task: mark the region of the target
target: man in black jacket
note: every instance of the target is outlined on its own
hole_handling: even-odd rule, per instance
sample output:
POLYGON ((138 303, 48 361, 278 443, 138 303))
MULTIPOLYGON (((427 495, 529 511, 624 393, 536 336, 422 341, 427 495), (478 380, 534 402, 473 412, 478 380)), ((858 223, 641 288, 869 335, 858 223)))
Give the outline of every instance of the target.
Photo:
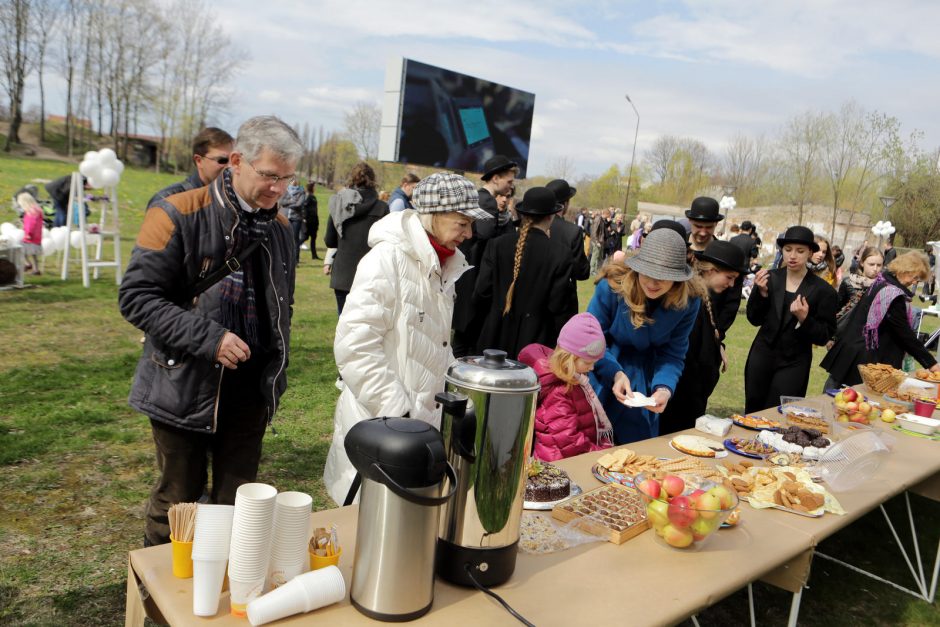
POLYGON ((569 306, 575 315, 579 310, 577 287, 577 281, 582 281, 590 278, 590 263, 585 253, 584 246, 584 234, 581 228, 564 218, 569 207, 570 201, 576 194, 576 188, 569 185, 565 179, 555 179, 545 186, 554 193, 557 201, 561 208, 550 228, 550 237, 565 245, 571 251, 570 300, 569 306))
POLYGON ((197 501, 206 485, 211 452, 212 486, 208 496, 213 503, 233 504, 238 486, 256 479, 263 435, 275 413, 286 382, 293 296, 296 248, 287 219, 278 214, 277 202, 293 178, 304 149, 295 132, 274 116, 258 116, 242 124, 229 167, 209 185, 160 200, 148 209, 118 294, 121 314, 147 336, 134 377, 128 404, 150 418, 160 476, 153 489, 146 512, 145 546, 169 542, 168 509, 173 503, 197 501))
POLYGON ((196 168, 191 175, 182 181, 170 185, 162 189, 152 196, 146 205, 149 207, 159 200, 175 194, 208 185, 228 166, 230 155, 233 149, 233 138, 224 130, 213 127, 203 128, 193 139, 192 146, 192 160, 196 168))

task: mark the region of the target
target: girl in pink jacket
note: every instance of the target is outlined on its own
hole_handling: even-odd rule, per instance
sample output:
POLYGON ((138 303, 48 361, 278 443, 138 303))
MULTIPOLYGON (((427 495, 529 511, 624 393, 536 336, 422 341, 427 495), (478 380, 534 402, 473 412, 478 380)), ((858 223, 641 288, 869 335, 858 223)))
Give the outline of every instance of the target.
POLYGON ((612 445, 612 427, 601 404, 590 385, 586 375, 606 352, 606 342, 598 320, 589 313, 581 313, 571 318, 562 328, 554 351, 542 344, 529 344, 519 354, 519 360, 533 368, 538 375, 541 386, 536 414, 534 456, 540 460, 553 461, 591 451, 607 448, 612 445))

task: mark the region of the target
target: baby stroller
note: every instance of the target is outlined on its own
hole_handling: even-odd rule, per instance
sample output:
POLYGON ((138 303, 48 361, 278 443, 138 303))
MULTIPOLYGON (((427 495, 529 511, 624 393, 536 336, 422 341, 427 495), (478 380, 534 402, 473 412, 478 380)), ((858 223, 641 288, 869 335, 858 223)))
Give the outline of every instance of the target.
POLYGON ((19 218, 23 217, 24 211, 17 201, 17 197, 22 193, 27 193, 31 195, 41 207, 43 212, 43 221, 45 228, 52 229, 55 212, 51 200, 43 200, 39 198, 39 194, 37 186, 30 184, 21 188, 14 193, 11 200, 12 209, 19 218))

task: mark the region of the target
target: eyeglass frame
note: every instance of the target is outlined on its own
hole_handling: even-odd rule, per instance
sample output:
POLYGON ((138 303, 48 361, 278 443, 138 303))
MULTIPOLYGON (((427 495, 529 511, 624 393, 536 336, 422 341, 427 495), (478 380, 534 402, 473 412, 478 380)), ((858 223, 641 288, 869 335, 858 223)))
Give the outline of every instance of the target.
POLYGON ((246 164, 259 176, 266 180, 270 185, 274 186, 278 185, 281 181, 285 181, 288 186, 296 182, 297 177, 296 173, 289 176, 281 176, 273 174, 265 173, 258 171, 246 158, 241 161, 246 164))
POLYGON ((201 158, 213 161, 214 162, 221 166, 224 166, 230 164, 230 157, 228 156, 211 157, 204 155, 200 155, 201 158))

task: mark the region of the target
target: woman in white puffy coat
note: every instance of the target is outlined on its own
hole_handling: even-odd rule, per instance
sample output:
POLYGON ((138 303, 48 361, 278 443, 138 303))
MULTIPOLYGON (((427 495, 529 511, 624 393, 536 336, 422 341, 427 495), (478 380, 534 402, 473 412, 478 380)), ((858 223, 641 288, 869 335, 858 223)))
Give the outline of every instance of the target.
POLYGON ((478 207, 478 194, 469 179, 451 173, 436 173, 419 182, 412 194, 415 209, 392 213, 378 221, 370 230, 368 241, 371 250, 361 261, 335 332, 334 354, 344 385, 334 416, 334 433, 324 472, 324 481, 331 497, 341 505, 356 474, 344 450, 344 439, 350 428, 359 421, 378 416, 407 416, 440 427, 440 411, 433 397, 444 388, 444 375, 454 359, 450 342, 456 280, 470 267, 456 246, 472 235, 471 226, 474 219, 493 219, 478 207))

